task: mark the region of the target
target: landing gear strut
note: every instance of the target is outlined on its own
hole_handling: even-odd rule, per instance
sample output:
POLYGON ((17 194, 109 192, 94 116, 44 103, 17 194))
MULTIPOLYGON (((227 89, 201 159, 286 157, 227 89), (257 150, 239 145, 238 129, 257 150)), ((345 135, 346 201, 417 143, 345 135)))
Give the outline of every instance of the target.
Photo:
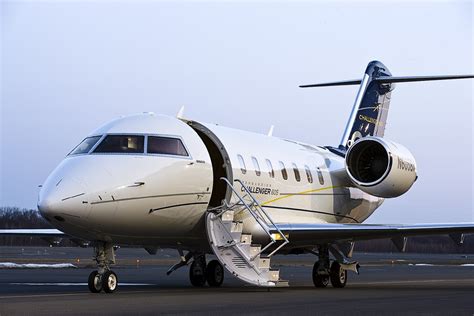
POLYGON ((97 262, 98 270, 91 272, 88 279, 88 286, 89 290, 93 293, 98 293, 102 290, 107 293, 113 293, 116 289, 118 285, 118 279, 116 274, 110 269, 110 265, 115 263, 115 257, 113 245, 109 243, 103 242, 97 242, 94 247, 94 260, 97 262))

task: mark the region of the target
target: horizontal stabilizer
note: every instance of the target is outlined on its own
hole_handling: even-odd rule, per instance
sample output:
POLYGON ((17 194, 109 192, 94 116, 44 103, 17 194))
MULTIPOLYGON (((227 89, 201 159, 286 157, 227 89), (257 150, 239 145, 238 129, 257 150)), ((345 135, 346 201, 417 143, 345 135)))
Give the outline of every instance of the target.
POLYGON ((381 83, 395 83, 408 82, 431 81, 444 80, 465 79, 469 79, 474 78, 474 75, 448 75, 444 76, 422 76, 400 77, 380 77, 374 80, 381 83))
POLYGON ((346 81, 342 81, 325 83, 315 84, 302 85, 298 86, 301 88, 318 87, 336 86, 353 85, 360 85, 361 81, 362 80, 348 80, 346 81))
MULTIPOLYGON (((470 79, 474 78, 474 75, 447 75, 443 76, 409 76, 401 77, 383 76, 372 80, 381 83, 398 83, 409 82, 432 81, 443 80, 466 79, 470 79)), ((346 81, 342 81, 326 83, 314 84, 302 85, 298 86, 301 88, 318 87, 339 86, 352 85, 357 85, 361 84, 362 80, 348 80, 346 81)))

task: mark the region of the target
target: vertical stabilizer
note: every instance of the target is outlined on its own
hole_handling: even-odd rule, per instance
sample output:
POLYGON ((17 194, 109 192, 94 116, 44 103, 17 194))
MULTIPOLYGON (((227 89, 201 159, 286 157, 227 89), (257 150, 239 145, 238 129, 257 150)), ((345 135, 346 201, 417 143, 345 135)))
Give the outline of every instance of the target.
POLYGON ((363 78, 360 84, 360 88, 344 133, 340 143, 340 148, 348 149, 357 139, 368 136, 376 136, 383 137, 386 125, 391 95, 394 85, 393 83, 385 83, 375 79, 382 77, 392 77, 390 72, 380 61, 373 61, 368 64, 363 78))

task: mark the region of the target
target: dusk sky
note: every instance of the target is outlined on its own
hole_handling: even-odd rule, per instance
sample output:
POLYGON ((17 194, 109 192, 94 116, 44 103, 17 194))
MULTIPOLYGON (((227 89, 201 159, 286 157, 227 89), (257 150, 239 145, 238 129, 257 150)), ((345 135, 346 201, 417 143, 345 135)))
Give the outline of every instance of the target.
MULTIPOLYGON (((225 1, 221 2, 201 1, 180 2, 170 1, 1 1, 1 77, 0 206, 36 207, 38 187, 64 156, 90 132, 102 124, 119 116, 147 111, 174 116, 184 104, 186 117, 266 134, 271 125, 275 125, 274 136, 298 140, 318 145, 338 145, 357 92, 358 86, 305 89, 297 88, 301 84, 361 78, 369 60, 380 60, 396 75, 474 74, 473 1, 389 1, 381 3, 373 1, 287 1, 225 1)), ((474 79, 398 84, 393 93, 385 137, 408 147, 417 159, 419 179, 406 195, 387 201, 369 220, 373 223, 396 223, 473 221, 473 101, 474 79)))

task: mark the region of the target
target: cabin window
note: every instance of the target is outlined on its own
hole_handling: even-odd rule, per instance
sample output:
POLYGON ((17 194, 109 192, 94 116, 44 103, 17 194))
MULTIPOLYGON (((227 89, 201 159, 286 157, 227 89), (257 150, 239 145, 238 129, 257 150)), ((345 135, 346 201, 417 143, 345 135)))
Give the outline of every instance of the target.
POLYGON ((288 175, 284 164, 282 161, 279 161, 279 164, 282 176, 284 180, 287 180, 288 179, 288 175))
POLYGON ((252 156, 251 158, 253 163, 256 175, 259 176, 261 175, 260 167, 258 161, 255 157, 252 156))
POLYGON ((144 135, 107 135, 102 141, 96 148, 93 153, 144 153, 144 135))
POLYGON ((69 155, 84 154, 88 153, 94 146, 99 140, 102 136, 94 136, 86 138, 70 152, 69 155))
POLYGON ((313 179, 310 168, 306 165, 305 166, 305 170, 308 182, 311 183, 313 183, 313 179))
POLYGON ((296 181, 299 182, 301 181, 301 179, 299 171, 297 165, 294 163, 292 163, 292 165, 296 181))
POLYGON ((152 136, 148 136, 147 149, 147 153, 152 154, 159 154, 181 156, 189 156, 189 155, 181 140, 177 138, 166 137, 152 136))
POLYGON ((320 167, 317 167, 317 172, 319 183, 322 185, 324 185, 324 178, 321 170, 320 167))
POLYGON ((241 169, 242 174, 246 174, 246 168, 244 159, 240 154, 238 155, 237 156, 239 161, 240 167, 240 171, 241 169))
POLYGON ((274 178, 275 174, 274 173, 273 167, 271 161, 268 159, 266 159, 266 163, 268 168, 269 176, 272 178, 274 178))

